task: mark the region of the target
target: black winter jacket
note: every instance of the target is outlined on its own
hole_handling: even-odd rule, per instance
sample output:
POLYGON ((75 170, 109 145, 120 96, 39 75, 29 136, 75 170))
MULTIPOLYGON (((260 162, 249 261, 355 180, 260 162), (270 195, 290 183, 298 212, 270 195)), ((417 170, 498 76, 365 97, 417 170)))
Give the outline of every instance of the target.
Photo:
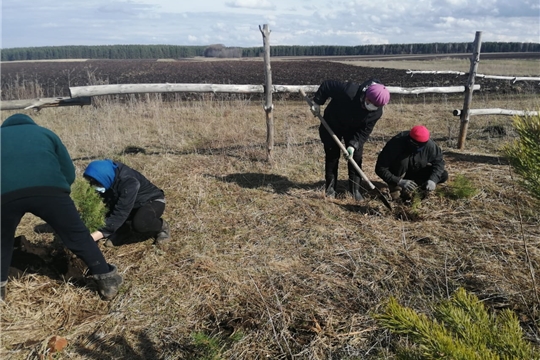
POLYGON ((140 173, 124 164, 114 161, 118 166, 115 172, 115 179, 110 188, 101 195, 109 210, 106 218, 104 227, 99 230, 107 237, 120 228, 128 218, 131 212, 136 209, 153 200, 164 199, 164 192, 153 184, 145 177, 140 173))
POLYGON ((443 174, 445 165, 441 148, 431 139, 427 142, 425 146, 418 151, 411 143, 409 135, 409 131, 403 131, 388 141, 379 155, 377 161, 375 169, 376 174, 384 181, 388 184, 395 185, 400 181, 402 176, 408 172, 415 172, 427 167, 429 163, 432 167, 432 173, 429 179, 437 183, 441 180, 441 175, 443 174))
POLYGON ((365 98, 365 93, 369 85, 381 82, 375 79, 371 79, 361 84, 357 84, 352 82, 342 82, 331 80, 327 80, 322 83, 315 94, 313 100, 316 104, 323 105, 329 97, 331 100, 324 112, 324 119, 337 136, 341 138, 345 134, 353 134, 353 140, 349 143, 357 150, 362 147, 367 140, 373 129, 376 123, 381 117, 383 113, 383 107, 379 107, 376 111, 368 111, 363 105, 365 98))

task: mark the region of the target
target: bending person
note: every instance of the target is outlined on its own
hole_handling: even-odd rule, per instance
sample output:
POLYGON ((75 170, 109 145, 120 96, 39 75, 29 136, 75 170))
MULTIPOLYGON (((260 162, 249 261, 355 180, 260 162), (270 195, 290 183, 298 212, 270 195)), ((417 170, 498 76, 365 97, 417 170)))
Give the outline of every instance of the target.
POLYGON ((71 186, 75 179, 75 168, 66 148, 57 135, 48 129, 37 125, 29 116, 22 114, 15 114, 6 119, 0 128, 1 140, 1 298, 4 299, 10 264, 13 256, 15 231, 25 213, 31 213, 39 217, 49 224, 67 248, 82 260, 88 266, 90 274, 97 283, 99 294, 108 301, 117 295, 122 279, 114 265, 107 263, 97 244, 93 241, 89 231, 82 221, 73 201, 70 196, 71 186))
POLYGON ((118 229, 128 221, 132 222, 130 227, 136 232, 153 236, 157 245, 162 245, 170 240, 169 224, 161 218, 165 208, 165 199, 164 192, 139 172, 120 162, 116 162, 109 159, 92 161, 84 171, 84 176, 99 193, 108 208, 104 227, 92 233, 93 240, 97 241, 103 238, 113 238, 118 229))
POLYGON ((388 184, 391 195, 393 199, 404 198, 410 198, 411 194, 419 187, 424 190, 429 191, 435 190, 438 183, 442 183, 448 180, 448 173, 445 169, 445 165, 441 148, 430 138, 430 131, 424 126, 418 125, 413 127, 410 131, 404 131, 391 138, 386 144, 378 156, 375 169, 376 174, 384 181, 388 184))
MULTIPOLYGON (((331 97, 330 101, 324 112, 324 119, 340 141, 344 141, 349 157, 352 157, 359 167, 362 167, 363 148, 375 125, 383 113, 383 107, 390 101, 390 93, 378 80, 372 79, 361 84, 328 80, 324 81, 319 87, 313 98, 312 112, 316 116, 320 114, 320 107, 331 97)), ((325 190, 326 196, 335 197, 340 154, 340 148, 325 127, 321 124, 319 128, 319 135, 324 147, 325 155, 325 190)), ((349 190, 355 200, 364 199, 360 192, 361 178, 352 165, 348 162, 348 172, 349 190)))

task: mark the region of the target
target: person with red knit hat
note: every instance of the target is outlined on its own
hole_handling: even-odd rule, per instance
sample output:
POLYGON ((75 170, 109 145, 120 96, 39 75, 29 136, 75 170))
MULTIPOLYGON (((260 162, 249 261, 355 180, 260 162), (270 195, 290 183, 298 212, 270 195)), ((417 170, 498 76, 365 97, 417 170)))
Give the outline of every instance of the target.
MULTIPOLYGON (((320 108, 330 97, 331 99, 324 112, 324 119, 338 138, 345 143, 349 158, 353 159, 362 168, 363 148, 375 125, 382 116, 384 106, 390 101, 390 94, 387 88, 377 79, 371 79, 361 84, 331 80, 324 81, 319 87, 313 98, 313 105, 311 110, 316 117, 320 114, 320 108)), ((335 197, 338 174, 339 159, 341 154, 340 149, 322 123, 319 128, 319 135, 324 147, 325 155, 325 192, 327 197, 335 197)), ((352 165, 348 162, 348 170, 349 190, 355 200, 363 200, 360 190, 361 186, 361 178, 352 165)))
POLYGON ((376 174, 384 181, 388 184, 393 199, 404 198, 409 198, 412 192, 420 188, 429 192, 435 190, 437 184, 442 183, 448 180, 448 173, 445 169, 445 164, 441 148, 431 139, 429 130, 424 125, 416 125, 409 131, 404 131, 391 138, 386 144, 378 156, 375 169, 376 174))

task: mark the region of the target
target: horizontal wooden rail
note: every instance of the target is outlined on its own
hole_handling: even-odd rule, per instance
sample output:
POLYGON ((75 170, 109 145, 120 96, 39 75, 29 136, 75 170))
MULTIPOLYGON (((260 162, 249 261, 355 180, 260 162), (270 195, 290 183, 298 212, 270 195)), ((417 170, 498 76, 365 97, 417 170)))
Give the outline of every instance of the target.
MULTIPOLYGON (((534 116, 539 114, 539 112, 535 111, 508 110, 506 109, 495 108, 491 109, 469 109, 469 116, 476 115, 505 115, 512 116, 516 115, 521 116, 534 116)), ((457 109, 452 111, 454 116, 459 116, 462 114, 462 110, 457 109)))
POLYGON ((15 110, 22 109, 26 110, 31 109, 39 110, 42 108, 50 107, 69 106, 77 106, 92 105, 91 97, 77 97, 73 98, 69 97, 59 97, 55 98, 42 98, 23 100, 9 100, 0 102, 0 110, 15 110))
MULTIPOLYGON (((91 105, 91 97, 96 96, 126 94, 152 93, 194 92, 213 93, 238 93, 242 94, 257 93, 264 93, 264 85, 232 85, 210 84, 166 84, 130 84, 102 85, 71 87, 69 88, 71 97, 45 98, 22 100, 8 100, 0 102, 0 110, 33 109, 39 109, 48 107, 67 106, 76 106, 91 105)), ((421 87, 407 88, 388 86, 389 92, 394 94, 415 95, 427 93, 463 93, 466 86, 435 87, 421 87)), ((272 85, 273 93, 298 93, 300 89, 307 93, 315 93, 320 85, 272 85)), ((473 90, 479 90, 481 85, 475 85, 473 90)))
MULTIPOLYGON (((459 86, 437 87, 421 87, 407 88, 387 86, 390 93, 398 94, 413 95, 428 93, 461 93, 465 92, 465 86, 459 86)), ((480 85, 474 85, 472 90, 478 90, 481 88, 480 85)))
MULTIPOLYGON (((528 77, 506 76, 492 75, 476 74, 475 77, 478 78, 494 79, 505 80, 510 80, 514 83, 517 81, 540 81, 540 77, 528 77)), ((468 72, 452 71, 423 71, 407 70, 406 74, 449 74, 464 75, 468 75, 468 72)))
MULTIPOLYGON (((87 96, 145 93, 189 92, 231 93, 264 93, 264 85, 231 85, 209 84, 166 84, 125 84, 70 87, 69 89, 72 97, 87 96)), ((459 93, 465 91, 465 86, 435 87, 427 87, 405 88, 388 86, 389 93, 404 94, 441 93, 459 93)), ((301 88, 307 93, 312 93, 317 91, 319 85, 272 85, 273 92, 278 93, 298 93, 301 88)), ((480 89, 480 85, 475 85, 474 90, 480 89)))

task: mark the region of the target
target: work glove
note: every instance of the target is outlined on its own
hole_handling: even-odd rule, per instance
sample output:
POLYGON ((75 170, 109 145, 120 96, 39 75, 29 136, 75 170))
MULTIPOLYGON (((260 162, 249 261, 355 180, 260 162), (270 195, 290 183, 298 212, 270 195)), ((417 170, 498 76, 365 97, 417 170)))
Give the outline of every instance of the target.
POLYGON ((435 190, 436 186, 436 183, 434 181, 430 180, 429 179, 425 187, 425 188, 427 191, 431 191, 435 190))
POLYGON ((316 116, 320 115, 320 105, 315 103, 314 102, 310 109, 314 116, 316 116))
POLYGON ((347 154, 347 159, 348 159, 352 158, 355 150, 355 148, 351 146, 350 146, 346 148, 348 155, 347 154))
POLYGON ((409 192, 411 192, 417 189, 418 185, 413 181, 411 180, 403 179, 399 181, 398 184, 401 188, 409 192))

